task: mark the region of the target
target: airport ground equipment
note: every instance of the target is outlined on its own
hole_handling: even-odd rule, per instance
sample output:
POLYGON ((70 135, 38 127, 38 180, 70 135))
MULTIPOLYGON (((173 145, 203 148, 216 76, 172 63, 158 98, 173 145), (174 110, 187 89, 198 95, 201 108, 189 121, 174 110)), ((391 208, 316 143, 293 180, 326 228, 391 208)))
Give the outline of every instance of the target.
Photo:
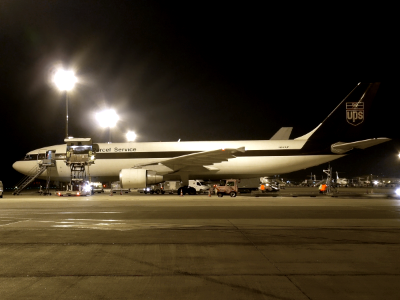
POLYGON ((263 193, 268 192, 277 192, 280 190, 280 186, 279 182, 273 179, 266 177, 262 177, 259 179, 261 184, 259 185, 258 190, 259 190, 263 193))
POLYGON ((228 179, 230 180, 226 180, 226 182, 224 186, 217 186, 214 188, 218 191, 217 192, 218 197, 223 197, 223 195, 229 195, 232 197, 236 197, 236 196, 238 192, 238 180, 236 179, 228 179))
POLYGON ((79 196, 83 195, 85 196, 89 195, 93 193, 92 188, 90 184, 91 180, 90 175, 89 168, 95 161, 95 153, 92 142, 91 138, 68 138, 63 141, 67 144, 66 154, 66 158, 65 163, 70 168, 71 174, 70 182, 66 186, 66 190, 56 191, 57 195, 62 196, 70 196, 74 195, 79 196), (88 171, 86 174, 86 168, 88 171))
POLYGON ((111 183, 111 193, 115 193, 119 192, 122 193, 126 193, 130 192, 130 189, 124 188, 121 186, 121 182, 120 181, 116 181, 111 183))
POLYGON ((280 189, 279 184, 277 184, 273 182, 268 182, 264 183, 261 183, 260 187, 259 185, 259 189, 262 193, 271 192, 278 192, 280 189))
POLYGON ((329 164, 329 166, 328 169, 322 171, 326 174, 327 174, 326 185, 326 193, 329 194, 337 191, 336 186, 333 182, 332 177, 332 169, 329 164))
POLYGON ((210 187, 201 180, 188 180, 188 186, 184 186, 181 181, 166 181, 160 184, 148 186, 149 189, 145 189, 145 192, 160 194, 166 194, 164 193, 173 194, 187 194, 193 195, 196 194, 207 194, 210 189, 210 187))
MULTIPOLYGON (((17 187, 13 193, 13 195, 17 195, 24 189, 34 180, 50 167, 54 167, 55 165, 55 160, 52 158, 51 151, 47 151, 46 155, 47 159, 39 160, 38 159, 38 164, 32 168, 28 175, 23 178, 17 185, 17 187)), ((48 174, 46 186, 47 192, 48 192, 49 185, 50 181, 50 176, 48 171, 48 174)))
POLYGON ((103 184, 100 182, 90 182, 90 186, 91 186, 93 194, 94 193, 104 193, 104 191, 103 184))

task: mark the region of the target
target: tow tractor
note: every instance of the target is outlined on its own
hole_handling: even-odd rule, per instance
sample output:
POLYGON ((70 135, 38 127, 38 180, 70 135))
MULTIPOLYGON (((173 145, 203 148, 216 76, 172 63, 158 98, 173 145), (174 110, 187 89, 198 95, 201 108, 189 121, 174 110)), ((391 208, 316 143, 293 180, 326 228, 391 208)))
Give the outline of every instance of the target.
POLYGON ((236 197, 236 196, 238 192, 238 184, 237 186, 238 180, 236 179, 228 179, 230 180, 226 180, 225 186, 217 186, 214 188, 218 191, 217 192, 218 197, 223 197, 224 194, 229 195, 232 197, 236 197))
POLYGON ((95 151, 94 151, 91 138, 69 138, 64 140, 67 145, 66 157, 65 164, 70 168, 71 172, 71 177, 70 181, 66 186, 65 190, 56 191, 56 195, 61 196, 87 196, 93 194, 93 190, 90 184, 90 174, 89 169, 90 165, 94 164, 95 158, 95 151), (87 179, 86 170, 86 166, 89 175, 87 179))

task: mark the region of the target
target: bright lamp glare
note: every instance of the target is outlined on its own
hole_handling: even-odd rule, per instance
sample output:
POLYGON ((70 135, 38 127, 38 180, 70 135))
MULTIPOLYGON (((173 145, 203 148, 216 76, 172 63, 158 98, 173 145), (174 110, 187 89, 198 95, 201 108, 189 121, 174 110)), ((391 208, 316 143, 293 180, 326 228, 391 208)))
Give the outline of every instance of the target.
POLYGON ((53 81, 59 90, 64 91, 68 91, 72 89, 77 81, 77 79, 73 71, 68 71, 61 69, 60 69, 54 74, 53 81))
POLYGON ((128 131, 128 133, 126 135, 127 140, 129 141, 133 141, 136 139, 136 135, 135 132, 131 131, 128 131))
POLYGON ((102 112, 96 114, 96 118, 98 121, 101 127, 105 127, 103 128, 109 127, 111 128, 115 126, 119 119, 118 115, 116 114, 115 110, 111 109, 109 109, 102 112))
POLYGON ((399 188, 395 190, 395 192, 399 197, 400 195, 400 188, 399 188))
POLYGON ((91 191, 91 187, 90 186, 86 184, 87 185, 84 185, 83 189, 85 190, 83 191, 90 192, 91 191))

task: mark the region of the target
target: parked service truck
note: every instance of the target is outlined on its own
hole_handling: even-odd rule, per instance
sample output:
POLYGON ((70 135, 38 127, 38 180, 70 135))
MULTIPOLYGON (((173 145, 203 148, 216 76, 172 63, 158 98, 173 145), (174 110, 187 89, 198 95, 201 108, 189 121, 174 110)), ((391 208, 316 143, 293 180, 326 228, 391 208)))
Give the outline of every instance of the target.
POLYGON ((92 188, 92 192, 94 193, 98 192, 96 193, 103 193, 104 191, 104 190, 103 186, 101 182, 91 182, 90 185, 92 188))
POLYGON ((144 193, 148 193, 153 194, 153 193, 160 194, 164 194, 166 193, 173 194, 175 193, 180 194, 182 190, 182 195, 187 193, 192 195, 195 194, 205 194, 209 192, 210 187, 201 180, 189 180, 189 184, 186 188, 182 185, 181 181, 166 181, 163 183, 158 185, 154 185, 147 187, 144 191, 144 193))
POLYGON ((236 179, 228 179, 230 180, 226 180, 225 185, 219 185, 215 187, 216 188, 218 197, 223 197, 223 195, 229 195, 232 197, 236 197, 236 196, 238 192, 238 180, 236 179))

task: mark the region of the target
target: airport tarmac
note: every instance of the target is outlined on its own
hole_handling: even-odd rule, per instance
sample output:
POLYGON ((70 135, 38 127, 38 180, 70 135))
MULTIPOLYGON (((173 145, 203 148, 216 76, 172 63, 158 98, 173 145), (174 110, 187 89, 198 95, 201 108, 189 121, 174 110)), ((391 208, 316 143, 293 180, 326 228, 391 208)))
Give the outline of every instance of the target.
POLYGON ((354 197, 321 197, 297 196, 258 197, 243 195, 235 198, 200 195, 193 196, 128 194, 98 194, 87 197, 71 197, 41 196, 33 192, 26 192, 16 196, 6 193, 0 202, 0 299, 314 299, 399 299, 398 283, 400 279, 400 200, 380 193, 354 197))

